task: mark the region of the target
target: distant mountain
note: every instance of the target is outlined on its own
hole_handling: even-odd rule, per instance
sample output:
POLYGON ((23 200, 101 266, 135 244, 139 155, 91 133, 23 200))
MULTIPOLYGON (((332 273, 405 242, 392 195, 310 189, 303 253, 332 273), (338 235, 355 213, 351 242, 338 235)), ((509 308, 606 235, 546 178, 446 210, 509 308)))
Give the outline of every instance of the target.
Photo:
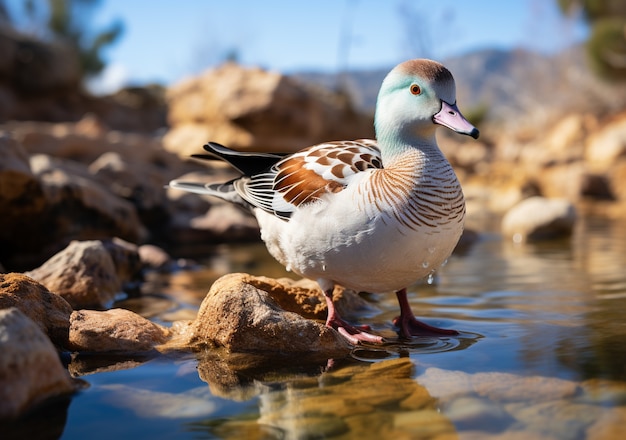
MULTIPOLYGON (((524 50, 482 50, 442 61, 453 73, 456 78, 458 101, 462 110, 486 106, 491 120, 513 123, 517 121, 531 122, 535 120, 544 122, 550 115, 571 111, 592 112, 599 114, 623 109, 626 96, 626 85, 607 84, 596 77, 588 68, 583 47, 574 47, 553 57, 524 50)), ((379 87, 384 77, 393 66, 387 69, 348 72, 342 75, 305 72, 294 75, 298 80, 314 83, 337 90, 341 84, 349 95, 356 109, 367 112, 373 112, 379 87)))

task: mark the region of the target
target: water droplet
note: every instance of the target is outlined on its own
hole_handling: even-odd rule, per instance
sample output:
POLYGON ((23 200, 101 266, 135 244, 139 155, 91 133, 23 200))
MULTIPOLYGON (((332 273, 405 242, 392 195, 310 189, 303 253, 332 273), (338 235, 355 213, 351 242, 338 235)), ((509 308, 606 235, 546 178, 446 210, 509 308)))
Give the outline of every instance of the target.
POLYGON ((326 272, 324 271, 326 271, 326 266, 324 263, 322 266, 322 271, 326 272))
POLYGON ((291 266, 289 265, 288 264, 285 268, 287 272, 291 272, 291 266))
POLYGON ((422 264, 423 269, 424 268, 428 268, 429 267, 429 263, 428 261, 424 261, 422 264))
POLYGON ((429 253, 432 254, 435 252, 436 248, 434 247, 429 247, 428 250, 429 253))
POLYGON ((432 272, 428 275, 427 279, 427 283, 428 285, 432 285, 434 283, 435 279, 435 277, 434 272, 432 272))

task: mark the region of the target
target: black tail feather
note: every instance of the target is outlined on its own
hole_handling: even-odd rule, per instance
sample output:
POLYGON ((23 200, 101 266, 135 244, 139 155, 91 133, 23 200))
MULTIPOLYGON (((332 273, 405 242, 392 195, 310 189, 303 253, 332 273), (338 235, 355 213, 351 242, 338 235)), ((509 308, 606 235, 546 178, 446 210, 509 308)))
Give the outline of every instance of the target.
POLYGON ((290 153, 261 153, 241 152, 229 149, 215 142, 208 142, 203 148, 210 154, 194 154, 192 157, 204 160, 222 160, 226 162, 246 176, 250 176, 264 172, 290 153))

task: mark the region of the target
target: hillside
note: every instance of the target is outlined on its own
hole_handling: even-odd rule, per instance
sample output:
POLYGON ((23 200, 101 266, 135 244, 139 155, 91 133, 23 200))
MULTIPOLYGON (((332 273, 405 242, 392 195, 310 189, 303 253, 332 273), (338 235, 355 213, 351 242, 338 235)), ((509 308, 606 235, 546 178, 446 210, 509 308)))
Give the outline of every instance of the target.
MULTIPOLYGON (((583 47, 576 47, 552 57, 523 50, 509 51, 492 49, 478 51, 442 61, 454 73, 457 83, 457 94, 461 108, 469 109, 485 105, 488 109, 488 118, 493 121, 508 121, 512 123, 541 121, 567 111, 592 112, 599 116, 623 109, 626 98, 626 85, 607 84, 593 75, 586 63, 583 47)), ((390 68, 370 71, 354 71, 344 74, 342 79, 357 109, 373 113, 379 85, 390 68)), ((307 72, 294 75, 299 80, 336 88, 340 79, 339 75, 307 72)))

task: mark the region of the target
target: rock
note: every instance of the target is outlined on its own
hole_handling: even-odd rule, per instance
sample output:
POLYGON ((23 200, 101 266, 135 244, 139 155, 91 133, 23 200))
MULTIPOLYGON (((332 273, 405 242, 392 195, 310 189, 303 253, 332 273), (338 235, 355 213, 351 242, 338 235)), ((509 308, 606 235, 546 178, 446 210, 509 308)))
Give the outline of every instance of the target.
POLYGON ((230 274, 221 278, 214 283, 201 306, 194 324, 188 344, 192 347, 215 346, 225 347, 229 352, 248 352, 264 354, 271 356, 282 354, 319 355, 327 358, 342 357, 349 353, 350 347, 336 331, 325 327, 323 323, 304 318, 298 314, 280 308, 271 291, 269 279, 260 279, 244 274, 230 274))
POLYGON ((161 85, 151 84, 140 87, 134 86, 125 87, 112 94, 92 102, 90 109, 98 115, 106 124, 114 129, 129 132, 137 132, 152 133, 166 126, 166 116, 167 110, 165 102, 165 91, 161 85))
POLYGON ((52 257, 41 266, 25 274, 45 285, 49 289, 60 295, 75 309, 92 307, 97 308, 107 308, 121 290, 122 285, 112 258, 107 248, 101 241, 72 241, 67 248, 52 257))
MULTIPOLYGON (((168 236, 172 243, 181 244, 205 242, 257 241, 260 235, 258 223, 251 214, 232 204, 213 197, 191 194, 180 190, 168 188, 167 195, 169 201, 171 221, 168 236)), ((211 174, 190 173, 180 177, 179 180, 202 182, 210 182, 218 180, 225 181, 232 179, 237 174, 217 168, 219 169, 211 169, 211 174)))
POLYGON ((95 97, 86 92, 81 80, 83 75, 75 48, 59 39, 40 39, 31 33, 23 34, 5 23, 0 29, 0 120, 35 120, 56 121, 79 120, 84 114, 94 113, 113 129, 150 132, 165 126, 165 106, 162 87, 154 86, 126 88, 112 95, 104 97, 95 97))
POLYGON ((554 238, 571 235, 576 219, 576 212, 574 207, 569 201, 561 199, 549 199, 537 196, 526 199, 508 211, 502 220, 502 230, 505 235, 512 238, 514 242, 530 241, 554 238))
POLYGON ((626 430, 626 407, 622 406, 610 408, 603 408, 603 411, 599 414, 590 427, 586 430, 586 438, 598 440, 616 440, 621 438, 626 430))
POLYGON ((139 247, 133 243, 128 242, 116 237, 101 241, 105 249, 109 252, 116 270, 117 276, 122 284, 122 288, 123 286, 136 284, 134 283, 142 280, 142 262, 139 253, 139 247))
POLYGON ((43 216, 47 208, 45 195, 41 183, 31 170, 27 153, 13 137, 6 135, 0 135, 0 189, 0 240, 0 258, 4 261, 10 261, 13 255, 22 250, 33 251, 40 248, 43 224, 43 216))
POLYGON ((481 430, 491 432, 498 432, 505 429, 514 422, 513 418, 502 406, 487 399, 470 396, 462 396, 451 401, 446 404, 443 412, 454 424, 457 429, 462 431, 473 430, 481 430))
POLYGON ((143 230, 136 209, 131 203, 112 194, 109 189, 95 181, 86 167, 76 162, 55 159, 48 156, 36 155, 31 158, 31 167, 41 181, 48 206, 48 231, 53 231, 57 241, 73 239, 84 239, 117 236, 129 241, 137 242, 143 230))
POLYGON ((89 166, 89 171, 97 181, 109 188, 115 195, 132 203, 135 207, 143 224, 151 228, 157 228, 168 221, 168 213, 166 209, 166 192, 162 189, 169 176, 160 169, 150 164, 132 162, 116 152, 106 152, 89 166))
MULTIPOLYGON (((295 281, 289 278, 274 279, 260 276, 248 278, 247 282, 264 291, 268 292, 275 301, 285 310, 294 312, 306 318, 325 321, 327 314, 326 299, 315 281, 307 279, 302 279, 295 281)), ((346 317, 356 317, 363 312, 371 312, 374 308, 356 293, 337 285, 333 292, 333 300, 340 315, 346 317)))
POLYGON ((38 94, 70 89, 77 89, 81 78, 80 68, 76 54, 70 47, 57 43, 45 43, 32 37, 13 31, 4 25, 0 33, 0 38, 7 45, 13 45, 12 53, 13 57, 9 59, 5 70, 11 73, 14 80, 13 84, 18 91, 28 94, 38 94))
POLYGON ((537 376, 525 377, 507 373, 493 372, 470 374, 459 371, 449 371, 431 367, 417 378, 418 382, 427 388, 432 397, 444 398, 475 394, 485 397, 495 402, 537 402, 554 401, 560 399, 571 398, 580 391, 578 385, 574 382, 561 379, 537 376))
POLYGON ((49 291, 46 287, 25 275, 14 273, 0 274, 0 309, 16 308, 38 325, 41 330, 47 335, 54 344, 64 348, 67 344, 69 333, 69 319, 73 308, 60 296, 49 291))
POLYGON ((550 155, 548 161, 557 159, 563 161, 567 161, 573 158, 578 159, 582 153, 583 141, 587 135, 587 130, 595 122, 592 116, 579 113, 565 114, 553 125, 551 129, 545 136, 542 143, 543 149, 550 155))
POLYGON ((584 195, 586 180, 586 165, 581 161, 575 161, 576 162, 556 163, 545 167, 537 171, 535 180, 539 186, 541 196, 551 199, 564 199, 571 202, 577 201, 584 195))
POLYGON ((228 202, 217 201, 211 205, 211 209, 204 215, 191 218, 189 225, 191 230, 206 236, 208 241, 217 242, 248 241, 258 240, 260 235, 258 223, 255 218, 238 207, 228 202))
POLYGON ((224 124, 218 128, 210 126, 205 123, 198 123, 186 122, 170 128, 163 138, 163 144, 167 151, 177 154, 182 159, 189 159, 192 154, 203 153, 202 145, 213 139, 225 139, 235 145, 246 145, 252 143, 251 135, 238 134, 232 124, 224 124))
POLYGON ((622 202, 626 202, 626 157, 616 162, 613 166, 611 170, 608 175, 609 179, 610 193, 622 202))
POLYGON ((72 313, 70 321, 69 348, 76 351, 99 352, 121 352, 130 353, 148 351, 165 342, 169 334, 168 330, 155 324, 131 311, 123 309, 113 309, 106 311, 79 310, 72 313))
POLYGON ((613 118, 588 137, 586 145, 585 158, 592 171, 599 172, 604 172, 608 169, 620 158, 626 157, 626 113, 621 113, 613 118))
POLYGON ((577 403, 570 401, 548 401, 530 405, 525 404, 521 407, 514 409, 510 408, 510 412, 520 423, 525 425, 525 430, 530 433, 556 439, 569 438, 585 438, 584 434, 600 417, 608 409, 597 406, 577 403))
POLYGON ((49 398, 56 397, 61 395, 73 393, 76 389, 68 373, 63 367, 56 350, 50 341, 37 325, 16 308, 0 309, 0 365, 0 419, 16 417, 38 404, 49 398))
POLYGON ((150 244, 145 244, 138 247, 138 253, 141 263, 148 268, 159 271, 164 271, 166 272, 175 267, 176 264, 170 255, 163 248, 150 244))
POLYGON ((199 152, 202 145, 211 139, 236 149, 292 151, 320 142, 336 139, 354 139, 374 136, 371 116, 357 114, 344 96, 324 89, 301 83, 292 78, 257 68, 245 68, 233 63, 227 63, 198 77, 186 80, 170 88, 167 92, 169 107, 168 119, 172 128, 164 138, 164 145, 166 149, 183 157, 199 152))

